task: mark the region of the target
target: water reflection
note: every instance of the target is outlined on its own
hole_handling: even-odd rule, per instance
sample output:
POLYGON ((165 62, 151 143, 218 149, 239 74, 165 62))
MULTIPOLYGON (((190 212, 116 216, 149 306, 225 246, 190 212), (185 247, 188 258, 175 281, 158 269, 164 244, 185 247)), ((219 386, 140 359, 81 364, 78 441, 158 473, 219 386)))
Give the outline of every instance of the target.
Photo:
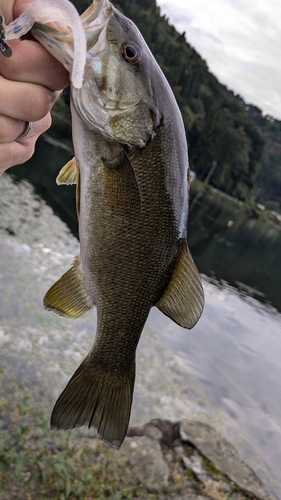
POLYGON ((267 465, 281 486, 281 362, 281 315, 272 307, 263 304, 226 284, 205 278, 206 305, 202 318, 193 330, 189 332, 179 327, 154 308, 149 318, 149 325, 156 332, 157 336, 184 367, 201 382, 214 407, 219 408, 227 415, 227 422, 235 434, 236 445, 244 457, 265 480, 264 469, 267 465))
POLYGON ((218 196, 214 193, 204 195, 192 211, 189 218, 189 245, 196 262, 201 273, 221 279, 238 288, 243 289, 246 294, 250 293, 261 301, 268 301, 281 312, 281 297, 280 292, 281 270, 280 252, 281 246, 281 225, 273 222, 260 219, 251 218, 249 213, 238 204, 233 203, 230 199, 218 196))

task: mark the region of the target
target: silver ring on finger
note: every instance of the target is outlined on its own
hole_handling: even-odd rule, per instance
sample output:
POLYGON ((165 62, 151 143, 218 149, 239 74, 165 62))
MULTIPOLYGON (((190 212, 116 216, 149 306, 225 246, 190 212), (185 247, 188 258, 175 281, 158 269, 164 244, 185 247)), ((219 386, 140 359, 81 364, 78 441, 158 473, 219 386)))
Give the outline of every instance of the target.
POLYGON ((28 121, 30 122, 26 122, 26 127, 24 131, 21 135, 16 138, 16 142, 17 141, 21 140, 27 136, 30 131, 32 127, 32 122, 28 121))

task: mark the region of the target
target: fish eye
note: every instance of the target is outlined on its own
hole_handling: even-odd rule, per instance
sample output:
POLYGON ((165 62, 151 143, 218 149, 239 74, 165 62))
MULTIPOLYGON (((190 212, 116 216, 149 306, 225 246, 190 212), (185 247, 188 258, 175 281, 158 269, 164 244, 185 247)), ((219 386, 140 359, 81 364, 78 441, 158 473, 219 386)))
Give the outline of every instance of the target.
POLYGON ((138 44, 132 41, 126 41, 122 46, 122 50, 121 48, 122 55, 125 60, 126 61, 131 64, 136 64, 140 61, 142 57, 142 53, 141 49, 138 44))

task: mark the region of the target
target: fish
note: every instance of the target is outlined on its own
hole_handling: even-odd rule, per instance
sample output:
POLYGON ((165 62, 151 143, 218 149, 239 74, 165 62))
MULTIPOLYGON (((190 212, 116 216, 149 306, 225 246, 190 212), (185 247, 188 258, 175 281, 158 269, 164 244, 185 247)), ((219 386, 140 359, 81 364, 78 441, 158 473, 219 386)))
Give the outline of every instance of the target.
MULTIPOLYGON (((190 179, 186 136, 181 114, 173 93, 163 73, 135 24, 121 13, 107 0, 95 0, 80 17, 86 37, 86 62, 81 86, 71 85, 71 105, 73 140, 75 157, 64 166, 57 177, 57 184, 76 184, 77 211, 79 223, 80 255, 76 256, 69 270, 49 289, 44 298, 44 308, 69 318, 78 318, 95 306, 97 310, 97 323, 95 339, 91 350, 75 372, 55 404, 51 418, 51 428, 56 429, 69 429, 84 425, 95 428, 103 441, 117 449, 121 446, 128 428, 133 397, 136 367, 136 349, 150 310, 154 306, 180 326, 190 329, 196 324, 203 312, 204 294, 200 276, 187 245, 188 200, 190 179)), ((71 72, 75 56, 72 30, 61 31, 36 21, 32 29, 33 36, 71 72)))

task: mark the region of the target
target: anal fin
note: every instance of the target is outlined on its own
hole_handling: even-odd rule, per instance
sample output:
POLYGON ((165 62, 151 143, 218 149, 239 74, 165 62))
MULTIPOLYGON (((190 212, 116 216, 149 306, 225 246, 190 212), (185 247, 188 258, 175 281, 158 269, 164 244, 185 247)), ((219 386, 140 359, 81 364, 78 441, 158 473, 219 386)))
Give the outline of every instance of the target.
POLYGON ((71 318, 77 318, 81 316, 93 307, 93 303, 86 290, 84 283, 83 274, 81 268, 79 255, 73 261, 72 267, 65 273, 61 277, 47 292, 43 300, 45 309, 53 311, 60 315, 71 318))
POLYGON ((178 324, 186 328, 191 329, 197 322, 202 314, 204 303, 204 293, 199 273, 195 265, 186 243, 184 243, 182 249, 179 261, 173 273, 170 281, 160 300, 157 302, 156 307, 178 324))

